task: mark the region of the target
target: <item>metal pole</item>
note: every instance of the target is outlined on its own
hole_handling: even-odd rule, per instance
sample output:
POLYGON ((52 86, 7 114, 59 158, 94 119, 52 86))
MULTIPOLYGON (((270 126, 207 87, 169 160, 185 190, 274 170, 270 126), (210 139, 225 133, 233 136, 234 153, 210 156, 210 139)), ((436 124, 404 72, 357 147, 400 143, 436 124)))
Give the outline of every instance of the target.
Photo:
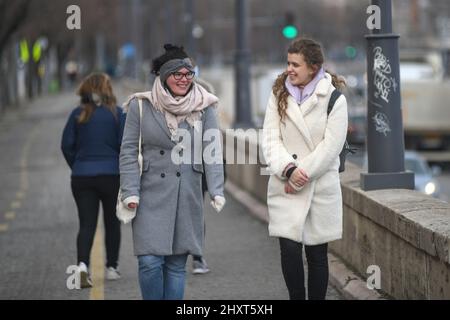
POLYGON ((237 50, 235 60, 235 70, 236 68, 235 78, 236 88, 235 86, 236 104, 236 117, 234 127, 237 128, 247 128, 254 127, 252 121, 251 110, 250 87, 250 70, 251 58, 249 42, 248 7, 248 0, 236 0, 236 10, 237 24, 236 28, 237 50))
POLYGON ((165 11, 165 15, 166 21, 165 19, 166 34, 166 38, 164 43, 172 43, 172 45, 174 41, 173 22, 174 24, 173 13, 173 5, 172 1, 166 1, 165 11))
POLYGON ((195 40, 193 34, 194 25, 195 17, 195 0, 186 0, 186 39, 188 54, 195 59, 196 59, 196 45, 195 40))
POLYGON ((404 171, 404 134, 402 121, 400 87, 399 63, 398 40, 400 36, 392 33, 392 23, 391 0, 372 0, 372 4, 380 7, 381 17, 381 28, 366 36, 368 44, 367 53, 368 101, 367 121, 368 125, 367 145, 368 161, 368 173, 361 173, 360 185, 362 190, 390 189, 391 188, 414 189, 414 173, 404 171))
POLYGON ((143 80, 141 76, 142 76, 143 49, 143 31, 142 8, 142 0, 132 0, 132 39, 135 49, 135 56, 133 57, 134 61, 134 70, 133 74, 136 79, 143 80))

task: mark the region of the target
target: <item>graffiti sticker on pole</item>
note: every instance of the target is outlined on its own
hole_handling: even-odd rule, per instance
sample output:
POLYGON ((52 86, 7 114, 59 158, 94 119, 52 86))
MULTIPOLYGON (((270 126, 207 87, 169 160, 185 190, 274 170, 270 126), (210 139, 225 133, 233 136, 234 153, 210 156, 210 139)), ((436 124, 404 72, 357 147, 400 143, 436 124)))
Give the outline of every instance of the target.
POLYGON ((374 63, 373 67, 374 79, 374 85, 376 90, 374 94, 376 98, 380 98, 389 104, 389 95, 392 88, 395 92, 397 88, 396 80, 391 76, 392 69, 388 58, 385 56, 381 47, 378 46, 373 49, 374 55, 374 63))

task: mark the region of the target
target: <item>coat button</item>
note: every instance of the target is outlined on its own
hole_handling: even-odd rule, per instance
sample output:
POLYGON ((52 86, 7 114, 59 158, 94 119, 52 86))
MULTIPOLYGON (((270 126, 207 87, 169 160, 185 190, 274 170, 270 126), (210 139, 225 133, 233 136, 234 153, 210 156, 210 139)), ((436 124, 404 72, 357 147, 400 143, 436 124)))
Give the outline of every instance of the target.
POLYGON ((293 154, 293 158, 296 159, 297 159, 297 155, 295 154, 293 154))
POLYGON ((166 154, 165 153, 164 150, 161 150, 160 153, 162 155, 166 154))
POLYGON ((165 178, 165 173, 161 173, 161 178, 165 178))
POLYGON ((178 171, 176 174, 177 177, 180 177, 181 175, 180 171, 179 173, 178 171))

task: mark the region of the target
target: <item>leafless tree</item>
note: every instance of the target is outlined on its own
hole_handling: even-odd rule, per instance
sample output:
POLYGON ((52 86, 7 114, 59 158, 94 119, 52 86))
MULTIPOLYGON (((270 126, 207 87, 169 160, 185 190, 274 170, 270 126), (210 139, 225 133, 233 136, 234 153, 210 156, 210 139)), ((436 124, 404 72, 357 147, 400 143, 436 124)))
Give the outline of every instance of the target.
POLYGON ((13 34, 24 22, 26 20, 31 2, 31 0, 20 0, 14 1, 4 0, 0 0, 0 57, 1 57, 3 50, 13 34))

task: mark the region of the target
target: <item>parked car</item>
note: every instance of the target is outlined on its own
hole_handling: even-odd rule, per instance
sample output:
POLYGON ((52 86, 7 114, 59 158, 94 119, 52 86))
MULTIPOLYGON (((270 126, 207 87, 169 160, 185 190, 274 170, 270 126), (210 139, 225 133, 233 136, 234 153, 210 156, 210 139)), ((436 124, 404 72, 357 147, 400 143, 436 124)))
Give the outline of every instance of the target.
POLYGON ((438 176, 441 172, 440 167, 436 166, 430 167, 425 159, 418 153, 414 151, 405 151, 405 170, 414 172, 415 176, 415 189, 419 191, 432 196, 438 198, 440 194, 440 187, 438 181, 434 177, 438 176))
MULTIPOLYGON (((410 171, 414 173, 415 185, 415 190, 434 197, 439 199, 440 193, 440 187, 439 182, 434 178, 440 175, 442 171, 440 167, 436 166, 430 167, 424 157, 417 152, 412 150, 405 150, 405 171, 410 171)), ((367 151, 364 156, 363 165, 364 170, 368 169, 367 151)))
POLYGON ((348 132, 347 139, 349 143, 361 145, 365 144, 367 132, 367 99, 365 95, 366 87, 362 74, 356 75, 347 75, 345 78, 347 85, 342 91, 347 99, 348 107, 348 132))
POLYGON ((367 133, 366 126, 367 126, 366 121, 366 116, 365 112, 353 112, 349 113, 348 131, 347 136, 348 143, 362 145, 366 143, 366 137, 367 133))

